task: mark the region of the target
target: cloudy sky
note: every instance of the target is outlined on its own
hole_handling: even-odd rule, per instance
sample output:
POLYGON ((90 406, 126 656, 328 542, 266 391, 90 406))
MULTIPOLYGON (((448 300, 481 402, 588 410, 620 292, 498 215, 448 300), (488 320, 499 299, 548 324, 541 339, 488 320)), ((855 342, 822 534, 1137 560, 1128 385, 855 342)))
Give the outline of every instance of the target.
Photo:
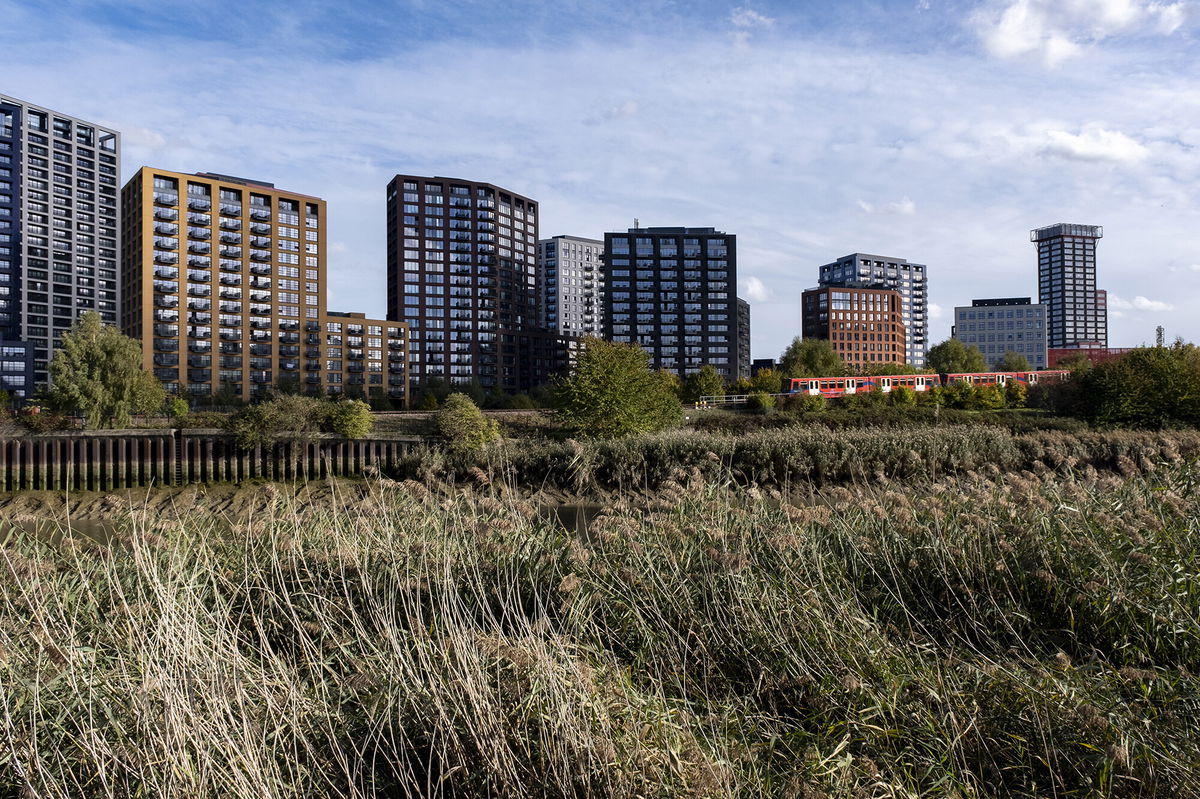
POLYGON ((1152 341, 1158 323, 1173 337, 1200 339, 1200 62, 1195 48, 1200 16, 1197 0, 862 0, 731 3, 672 0, 491 0, 342 2, 0 0, 0 32, 5 43, 0 92, 123 130, 125 179, 141 166, 245 175, 329 200, 332 308, 384 314, 385 185, 396 172, 453 176, 493 182, 541 201, 541 234, 601 235, 633 224, 711 226, 738 234, 740 293, 752 303, 754 357, 775 357, 799 329, 799 292, 816 283, 816 266, 855 251, 903 257, 929 266, 934 342, 949 335, 950 309, 975 297, 1036 295, 1036 263, 1028 229, 1061 221, 1104 225, 1098 256, 1099 286, 1110 291, 1110 340, 1114 347, 1152 341))

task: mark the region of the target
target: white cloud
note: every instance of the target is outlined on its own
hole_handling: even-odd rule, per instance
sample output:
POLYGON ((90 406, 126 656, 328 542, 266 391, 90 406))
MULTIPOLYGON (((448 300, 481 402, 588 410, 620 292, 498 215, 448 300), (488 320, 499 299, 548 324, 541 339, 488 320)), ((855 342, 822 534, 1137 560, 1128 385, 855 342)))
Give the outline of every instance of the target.
POLYGON ((875 204, 859 198, 856 202, 863 211, 869 214, 887 214, 907 216, 915 214, 916 210, 915 202, 905 195, 899 200, 891 203, 875 204))
POLYGON ((1089 127, 1077 134, 1059 130, 1050 130, 1046 132, 1046 141, 1039 152, 1042 154, 1083 161, 1110 161, 1122 163, 1132 163, 1144 160, 1149 154, 1148 148, 1122 132, 1096 127, 1089 127))
POLYGON ((992 0, 973 16, 972 21, 986 49, 993 55, 1004 58, 1034 56, 1053 67, 1084 52, 1086 48, 1112 36, 1124 34, 1148 34, 1169 35, 1180 29, 1186 21, 1188 10, 1184 2, 1166 3, 1147 0, 992 0))
POLYGON ((766 287, 762 280, 754 276, 749 276, 739 279, 739 287, 742 298, 750 302, 765 302, 769 295, 766 287))
POLYGON ((745 6, 734 9, 730 16, 731 23, 736 27, 742 28, 763 27, 769 27, 774 24, 775 19, 764 15, 754 10, 747 6, 745 6))
POLYGON ((1141 295, 1137 295, 1130 301, 1109 292, 1107 296, 1107 304, 1110 309, 1115 309, 1119 312, 1133 310, 1155 312, 1164 312, 1174 310, 1174 306, 1166 302, 1149 299, 1141 295))
POLYGON ((929 303, 927 307, 928 314, 930 319, 939 319, 943 317, 943 309, 941 305, 936 303, 929 303))

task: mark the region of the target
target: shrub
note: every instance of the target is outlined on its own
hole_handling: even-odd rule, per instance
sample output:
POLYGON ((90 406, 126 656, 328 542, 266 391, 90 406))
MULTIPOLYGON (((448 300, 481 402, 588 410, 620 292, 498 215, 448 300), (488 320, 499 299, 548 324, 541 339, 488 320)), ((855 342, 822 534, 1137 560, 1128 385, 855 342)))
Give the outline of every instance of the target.
POLYGON ((913 388, 906 386, 897 386, 892 388, 889 397, 891 404, 898 406, 914 406, 917 401, 917 393, 913 388))
POLYGON ((32 405, 25 408, 17 417, 18 421, 32 433, 43 433, 77 428, 75 422, 58 411, 41 407, 36 405, 32 405))
POLYGON ((164 403, 164 413, 174 421, 178 427, 184 418, 188 416, 190 408, 186 399, 177 396, 167 397, 164 403))
POLYGON ((327 403, 324 409, 323 429, 349 439, 358 439, 366 437, 371 431, 374 424, 374 417, 368 404, 360 400, 349 400, 346 399, 327 403))
POLYGON ((636 344, 609 342, 590 337, 585 339, 571 375, 559 381, 555 391, 556 405, 564 421, 584 437, 609 439, 676 426, 682 421, 682 408, 674 386, 678 378, 667 372, 656 372, 650 369, 649 354, 636 344))
POLYGON ((1027 384, 1021 381, 1015 380, 1009 380, 1005 387, 1005 405, 1010 408, 1021 408, 1026 406, 1028 397, 1029 390, 1027 384))
POLYGON ((762 392, 753 392, 747 396, 746 406, 749 410, 763 414, 767 414, 774 410, 776 405, 776 398, 772 395, 762 392))
POLYGON ((432 393, 425 393, 419 406, 419 410, 430 411, 438 410, 439 404, 437 397, 432 393))
POLYGON ((487 418, 467 395, 455 393, 448 396, 442 406, 435 415, 435 424, 438 437, 451 452, 462 453, 477 451, 499 438, 499 430, 496 422, 487 418))

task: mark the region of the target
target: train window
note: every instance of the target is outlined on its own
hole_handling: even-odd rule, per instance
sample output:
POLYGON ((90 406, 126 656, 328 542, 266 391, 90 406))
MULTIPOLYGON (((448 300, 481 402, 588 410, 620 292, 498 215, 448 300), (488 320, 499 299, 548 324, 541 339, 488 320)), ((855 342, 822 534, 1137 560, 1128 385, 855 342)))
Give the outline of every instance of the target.
POLYGON ((1027 381, 1031 384, 1036 384, 1038 380, 1038 375, 1030 372, 1027 376, 1027 381))

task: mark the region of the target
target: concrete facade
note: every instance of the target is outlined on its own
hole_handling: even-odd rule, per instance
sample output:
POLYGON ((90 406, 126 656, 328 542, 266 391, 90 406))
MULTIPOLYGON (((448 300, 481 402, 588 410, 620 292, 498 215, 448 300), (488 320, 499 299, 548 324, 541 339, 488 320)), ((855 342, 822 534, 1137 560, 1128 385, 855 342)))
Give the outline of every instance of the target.
POLYGON ((994 368, 1007 352, 1012 351, 1024 356, 1033 368, 1039 370, 1048 368, 1046 328, 1046 307, 1041 304, 1034 304, 1027 298, 976 299, 970 307, 956 307, 952 336, 966 344, 978 347, 983 354, 990 368, 994 368))

